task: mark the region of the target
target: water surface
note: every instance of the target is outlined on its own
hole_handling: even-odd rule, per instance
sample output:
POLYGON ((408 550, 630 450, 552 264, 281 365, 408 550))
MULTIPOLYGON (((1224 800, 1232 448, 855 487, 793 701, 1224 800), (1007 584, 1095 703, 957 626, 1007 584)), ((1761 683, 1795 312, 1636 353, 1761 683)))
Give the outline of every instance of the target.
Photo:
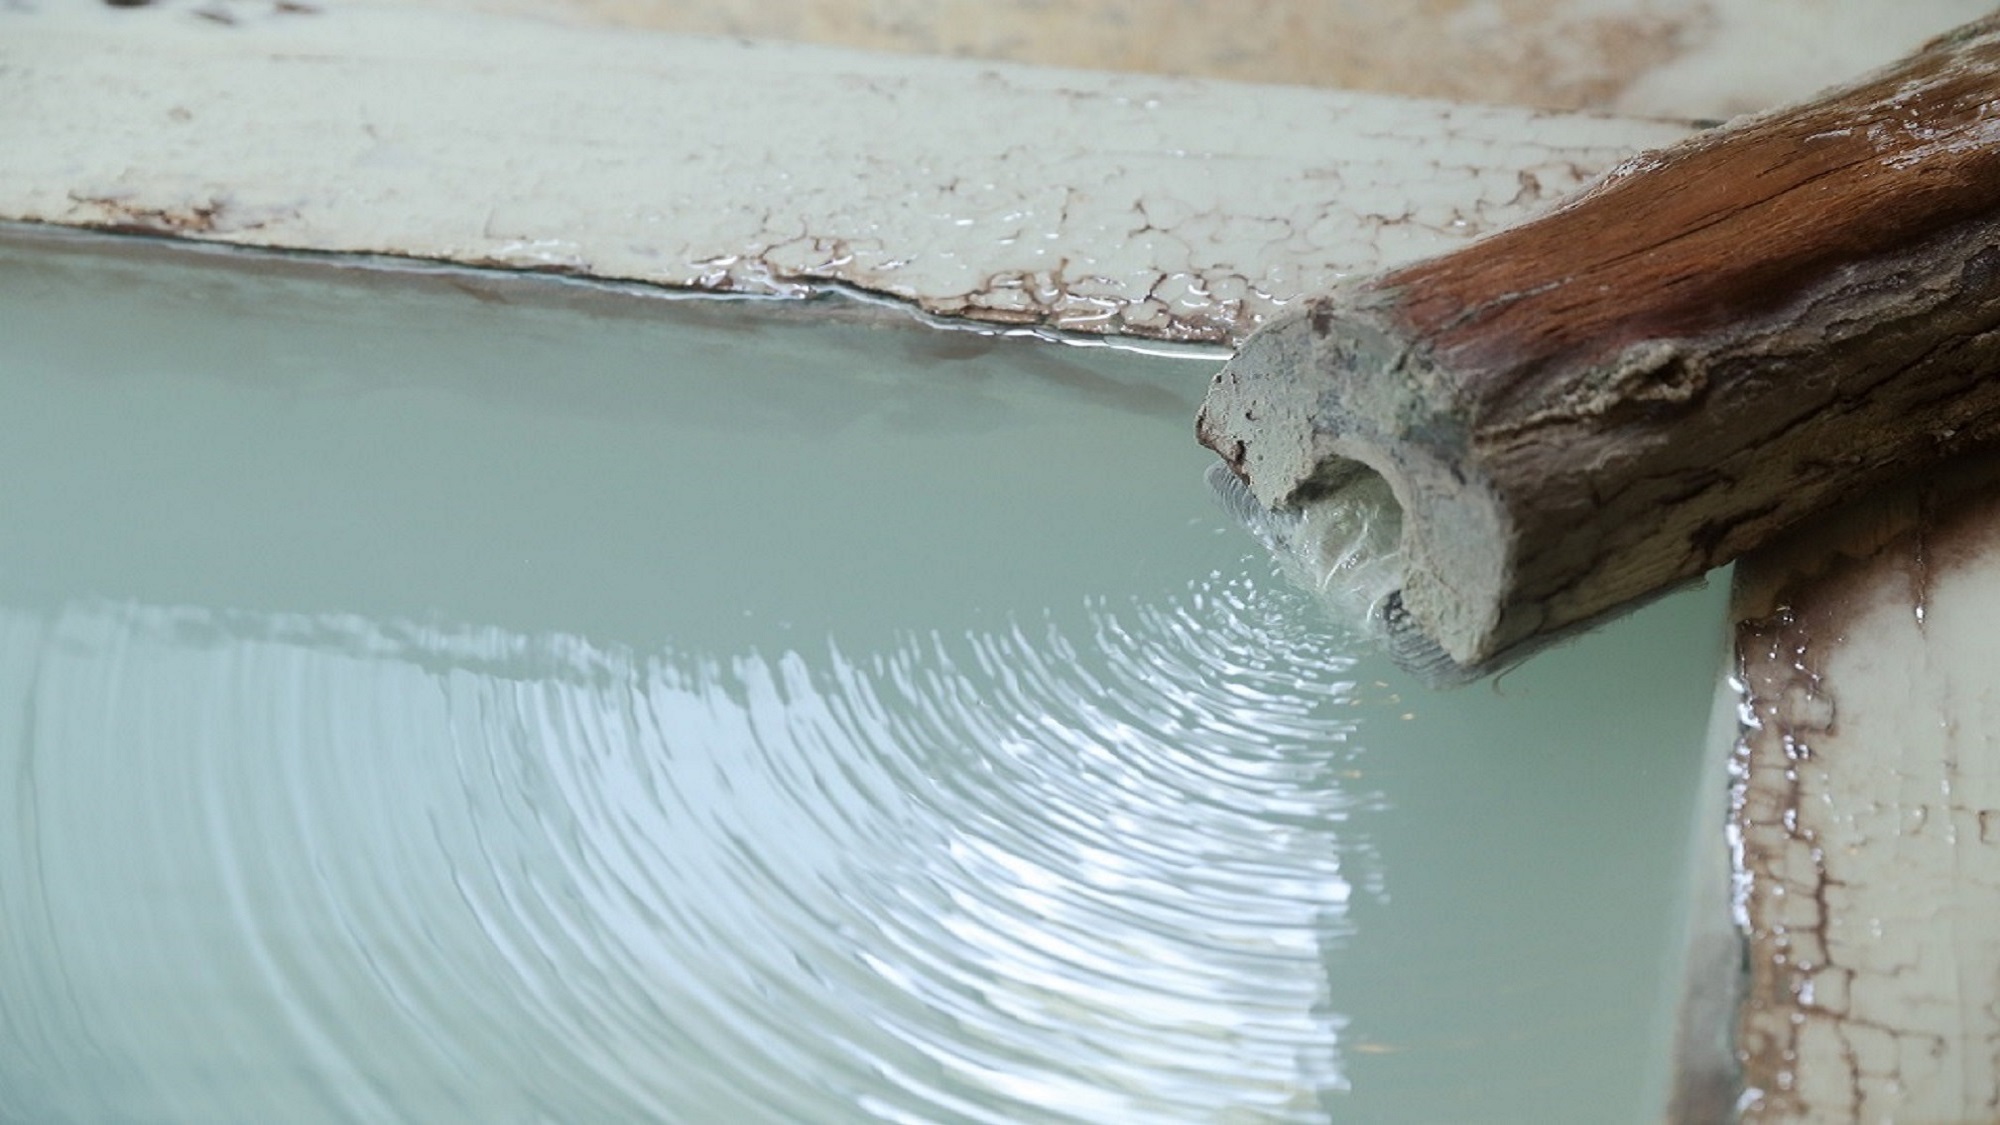
POLYGON ((1429 694, 1333 630, 1211 500, 1188 420, 1213 365, 883 324, 815 323, 750 306, 615 300, 445 275, 404 281, 32 247, 0 248, 0 888, 0 1119, 36 1121, 1312 1121, 1618 1121, 1654 1115, 1680 938, 1682 863, 1719 630, 1719 592, 1682 595, 1488 686, 1429 694))

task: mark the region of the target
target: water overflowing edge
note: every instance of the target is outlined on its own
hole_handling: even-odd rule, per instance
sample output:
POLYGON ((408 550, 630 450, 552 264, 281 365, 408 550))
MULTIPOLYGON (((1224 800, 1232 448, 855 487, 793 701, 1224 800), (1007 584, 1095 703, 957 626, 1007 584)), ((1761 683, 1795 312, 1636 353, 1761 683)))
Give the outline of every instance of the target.
POLYGON ((740 293, 687 289, 644 281, 595 276, 566 270, 471 265, 439 259, 395 254, 263 247, 153 233, 0 220, 0 244, 121 257, 172 257, 182 262, 325 276, 326 272, 411 280, 439 280, 477 296, 515 287, 538 287, 541 299, 561 293, 605 308, 661 301, 694 306, 752 305, 782 315, 821 322, 898 324, 993 338, 1025 340, 1183 361, 1221 363, 1233 352, 1224 345, 1083 332, 1035 324, 1005 324, 933 313, 908 300, 842 282, 816 279, 772 279, 784 292, 740 293))

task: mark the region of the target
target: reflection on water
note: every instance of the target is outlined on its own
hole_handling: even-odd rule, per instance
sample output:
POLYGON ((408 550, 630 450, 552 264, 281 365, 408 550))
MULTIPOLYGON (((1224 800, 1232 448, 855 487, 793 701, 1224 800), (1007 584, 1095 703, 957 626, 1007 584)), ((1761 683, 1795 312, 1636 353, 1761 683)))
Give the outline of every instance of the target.
POLYGON ((36 918, 14 960, 42 971, 25 985, 14 1073, 56 1075, 97 1053, 145 1065, 92 1095, 109 1116, 259 1119, 461 1113, 490 1120, 539 1104, 561 1119, 812 1119, 845 1101, 893 1118, 928 1119, 942 1109, 999 1122, 1058 1107, 1096 1119, 1189 1118, 1215 1106, 1300 1111, 1343 1080, 1318 949, 1341 934, 1353 863, 1328 830, 1357 802, 1334 784, 1346 758, 1322 709, 1341 689, 1293 690, 1270 659, 1246 660, 1226 644, 1269 633, 1268 608, 1219 586, 1167 606, 1095 614, 1081 636, 1047 623, 993 635, 917 638, 875 654, 631 654, 572 637, 386 630, 355 620, 242 617, 101 603, 4 618, 14 807, 40 829, 6 884, 33 890, 9 914, 36 918))
POLYGON ((1311 593, 1329 618, 1377 645, 1390 643, 1385 608, 1404 582, 1401 548, 1402 512, 1386 480, 1373 472, 1357 472, 1340 487, 1320 496, 1300 511, 1266 509, 1227 465, 1218 460, 1205 474, 1221 505, 1271 552, 1280 569, 1300 588, 1311 593))
POLYGON ((1682 598, 1490 690, 1426 696, 1331 632, 1209 498, 1185 423, 1208 369, 1086 352, 1087 384, 1010 377, 1006 349, 943 367, 899 331, 618 316, 55 253, 0 252, 0 339, 27 359, 0 368, 0 661, 0 1047, 0 1120, 544 1120, 1615 1120, 1644 1117, 1664 1040, 1661 975, 1676 953, 1678 871, 1718 607, 1682 598), (1122 401, 1183 396, 1180 418, 1122 401))

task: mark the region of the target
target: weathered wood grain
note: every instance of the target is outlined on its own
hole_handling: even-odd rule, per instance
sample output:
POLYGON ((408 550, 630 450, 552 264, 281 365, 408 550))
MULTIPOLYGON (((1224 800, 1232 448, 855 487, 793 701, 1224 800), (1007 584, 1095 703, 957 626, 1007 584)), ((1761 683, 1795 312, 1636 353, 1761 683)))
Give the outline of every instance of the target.
POLYGON ((1477 670, 1726 562, 1810 514, 1896 474, 1929 465, 2000 428, 2000 260, 2000 16, 1946 34, 1905 61, 1803 105, 1744 120, 1635 159, 1545 216, 1451 253, 1363 279, 1302 306, 1252 337, 1212 386, 1197 432, 1272 507, 1298 506, 1362 467, 1387 477, 1404 511, 1405 586, 1395 608, 1408 660, 1451 675, 1477 670))

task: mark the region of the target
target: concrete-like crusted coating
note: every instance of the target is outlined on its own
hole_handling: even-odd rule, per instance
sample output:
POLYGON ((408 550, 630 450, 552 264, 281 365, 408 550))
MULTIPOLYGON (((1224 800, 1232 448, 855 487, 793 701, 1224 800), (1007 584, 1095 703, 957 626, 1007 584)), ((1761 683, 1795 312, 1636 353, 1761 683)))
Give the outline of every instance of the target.
POLYGON ((1387 629, 1392 653, 1405 668, 1438 683, 1460 682, 1488 670, 1489 653, 1476 647, 1492 632, 1507 591, 1506 551, 1514 531, 1465 448, 1466 435, 1450 414, 1453 388, 1396 332, 1377 291, 1363 282, 1309 299, 1253 336, 1213 380, 1196 422, 1197 439, 1215 451, 1258 500, 1275 509, 1303 508, 1356 472, 1371 472, 1385 479, 1402 510, 1402 586, 1388 603, 1387 629))
POLYGON ((902 298, 932 312, 986 321, 1172 340, 1230 342, 1290 300, 1350 273, 1416 258, 1525 216, 1637 148, 1681 135, 1678 125, 1283 88, 1245 87, 554 26, 518 19, 359 5, 217 7, 161 6, 0 8, 0 94, 9 159, 0 165, 0 218, 153 232, 264 246, 384 253, 735 293, 798 294, 825 282, 902 298))
POLYGON ((1451 253, 1396 268, 1307 303, 1311 342, 1271 349, 1253 335, 1210 393, 1198 431, 1268 504, 1296 504, 1341 459, 1365 462, 1388 478, 1405 510, 1406 608, 1437 645, 1467 667, 1489 664, 1699 576, 1791 525, 1899 473, 1916 471, 2000 429, 2000 388, 1989 376, 2000 355, 2000 284, 1996 284, 1994 182, 2000 171, 2000 122, 1991 111, 2000 85, 2000 21, 1986 20, 1846 88, 1649 153, 1553 211, 1451 253))

